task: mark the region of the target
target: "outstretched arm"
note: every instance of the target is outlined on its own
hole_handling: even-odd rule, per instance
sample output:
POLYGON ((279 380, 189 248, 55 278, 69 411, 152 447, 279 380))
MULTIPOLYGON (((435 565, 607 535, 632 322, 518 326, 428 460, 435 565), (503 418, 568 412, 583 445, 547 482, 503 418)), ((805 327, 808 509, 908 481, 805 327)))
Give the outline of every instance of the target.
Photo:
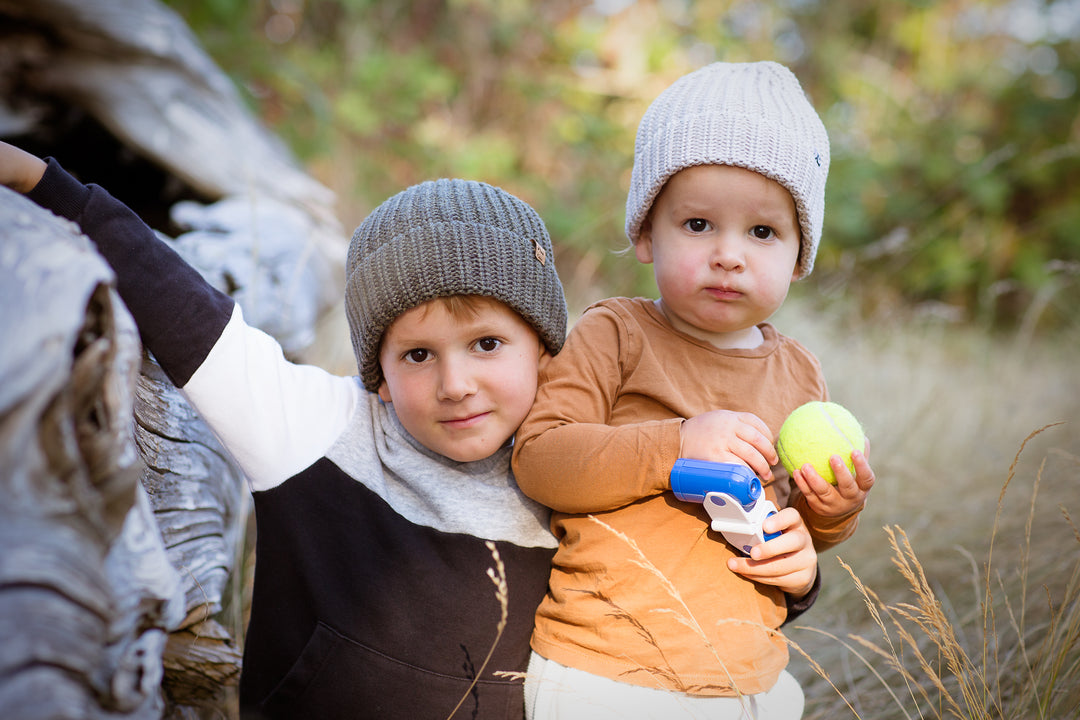
POLYGON ((11 189, 25 188, 24 195, 39 205, 76 224, 93 243, 115 273, 117 290, 135 320, 144 344, 155 356, 173 383, 182 389, 205 359, 233 314, 234 306, 232 299, 212 287, 130 209, 98 185, 85 185, 69 174, 54 160, 43 160, 5 143, 0 149, 0 178, 11 189))
POLYGON ((0 184, 22 194, 30 192, 40 181, 47 167, 46 163, 37 157, 5 142, 0 141, 0 184))
POLYGON ((230 297, 212 287, 132 211, 98 185, 84 185, 63 170, 55 160, 43 161, 8 144, 0 144, 0 180, 13 189, 23 189, 30 200, 66 219, 77 223, 115 272, 117 290, 135 320, 145 347, 154 355, 172 382, 181 389, 237 460, 255 490, 278 484, 315 461, 338 435, 362 396, 358 385, 348 378, 337 378, 320 369, 288 363, 275 339, 245 323, 239 308, 230 297))

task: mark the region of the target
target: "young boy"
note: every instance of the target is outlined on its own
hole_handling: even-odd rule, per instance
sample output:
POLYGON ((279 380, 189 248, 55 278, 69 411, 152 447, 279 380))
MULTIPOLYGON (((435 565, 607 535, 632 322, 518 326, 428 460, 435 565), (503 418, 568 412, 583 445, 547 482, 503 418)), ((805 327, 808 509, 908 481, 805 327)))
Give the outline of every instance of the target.
POLYGON ((813 601, 817 589, 816 551, 850 537, 874 476, 863 453, 854 453, 855 477, 833 458, 840 484, 834 488, 807 468, 796 473, 793 494, 772 444, 786 415, 804 402, 828 398, 819 363, 810 352, 765 322, 783 303, 791 281, 809 274, 820 237, 829 151, 826 131, 791 72, 775 63, 713 64, 681 78, 655 100, 639 125, 625 225, 638 261, 654 264, 659 300, 615 298, 592 305, 573 329, 562 352, 543 370, 536 403, 517 435, 514 470, 524 493, 553 508, 553 528, 559 540, 548 593, 538 611, 526 693, 527 715, 535 718, 618 717, 799 718, 803 692, 785 669, 789 653, 778 627, 813 601), (669 473, 678 457, 746 464, 766 483, 766 496, 783 509, 763 522, 765 531, 783 533, 742 556, 708 528, 709 518, 701 504, 678 501, 671 491, 669 473))
POLYGON ((116 271, 119 292, 137 321, 144 343, 232 453, 249 478, 258 526, 256 575, 240 690, 244 716, 302 718, 446 718, 462 700, 457 717, 514 718, 523 716, 522 684, 494 673, 525 670, 535 609, 543 596, 556 543, 548 527, 549 511, 521 494, 510 472, 510 439, 534 400, 540 360, 563 345, 567 310, 546 227, 530 206, 503 191, 476 181, 442 180, 416 185, 385 201, 357 228, 348 251, 346 308, 361 377, 344 378, 287 362, 274 339, 245 324, 238 306, 206 283, 124 206, 97 186, 83 186, 51 160, 46 163, 9 145, 0 145, 0 181, 80 225, 116 271), (488 569, 495 567, 494 547, 505 569, 509 603, 505 629, 495 645, 503 611, 488 569), (479 669, 494 644, 494 653, 482 673, 479 669))

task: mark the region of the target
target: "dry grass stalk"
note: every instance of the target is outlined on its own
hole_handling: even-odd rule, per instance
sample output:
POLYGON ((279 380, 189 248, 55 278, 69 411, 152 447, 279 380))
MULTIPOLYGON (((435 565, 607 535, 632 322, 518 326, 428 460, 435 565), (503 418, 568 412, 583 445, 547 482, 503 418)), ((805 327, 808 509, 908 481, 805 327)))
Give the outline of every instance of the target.
MULTIPOLYGON (((678 604, 682 612, 672 608, 661 608, 654 611, 670 613, 680 622, 700 637, 715 658, 719 667, 727 674, 733 688, 734 682, 715 648, 674 585, 644 554, 634 540, 593 515, 590 519, 617 537, 631 549, 635 556, 630 562, 650 573, 670 597, 678 604)), ((811 666, 838 694, 858 719, 859 715, 833 683, 825 669, 795 642, 779 631, 759 623, 742 620, 729 620, 733 624, 748 625, 782 638, 786 644, 806 659, 811 666)), ((663 649, 641 621, 627 612, 610 599, 596 592, 574 589, 578 592, 588 592, 612 607, 611 615, 631 623, 643 638, 664 657, 663 649)), ((640 669, 667 680, 682 692, 692 692, 695 688, 686 684, 672 671, 669 664, 667 670, 655 667, 640 669)))
POLYGON ((495 567, 487 569, 487 574, 495 586, 495 595, 501 609, 501 615, 495 638, 485 658, 475 673, 472 681, 460 700, 447 717, 447 720, 451 719, 469 696, 482 676, 506 627, 508 619, 508 605, 509 595, 504 564, 496 546, 491 540, 484 543, 493 556, 495 567))
MULTIPOLYGON (((673 608, 659 608, 654 611, 669 614, 699 637, 715 659, 719 668, 724 672, 733 687, 734 681, 711 641, 690 610, 678 590, 664 574, 651 562, 632 538, 617 530, 595 516, 590 515, 589 519, 614 535, 632 550, 634 557, 629 561, 651 574, 658 583, 680 608, 681 612, 673 608)), ((666 662, 666 657, 661 646, 639 618, 634 617, 608 598, 601 597, 613 610, 612 615, 630 622, 638 631, 648 644, 655 648, 666 662)), ((669 666, 665 669, 651 667, 638 670, 665 679, 681 692, 692 692, 696 689, 706 689, 702 687, 687 685, 669 666)))
MULTIPOLYGON (((1009 587, 1001 572, 992 566, 993 547, 1004 505, 1005 490, 1014 478, 1016 465, 1027 441, 1054 425, 1048 425, 1028 435, 1015 457, 999 499, 981 593, 982 648, 974 656, 966 649, 956 628, 939 600, 905 532, 897 526, 884 528, 892 551, 892 561, 914 596, 914 602, 887 604, 858 578, 850 566, 839 560, 852 579, 883 639, 880 644, 852 634, 847 637, 855 644, 883 661, 902 678, 917 717, 953 717, 965 720, 1020 717, 1057 718, 1075 712, 1080 693, 1080 560, 1075 562, 1060 605, 1055 608, 1049 588, 1044 589, 1049 620, 1032 628, 1026 625, 1032 530, 1035 525, 1035 503, 1044 465, 1039 468, 1025 526, 1025 539, 1018 572, 1019 607, 1009 598, 1009 587), (1002 608, 1008 619, 1007 628, 998 628, 997 608, 1002 608), (1005 641, 1008 630, 1016 635, 1016 646, 1012 649, 1005 641), (996 605, 992 589, 995 576, 1000 596, 996 605)), ((840 641, 881 683, 906 718, 913 716, 871 661, 846 642, 840 641)), ((1080 533, 1064 508, 1060 509, 1079 546, 1080 533)), ((816 672, 828 679, 817 663, 812 663, 816 672)), ((845 697, 849 709, 859 717, 845 697)))
MULTIPOLYGON (((1014 479, 1017 466, 1025 448, 1032 439, 1050 428, 1063 423, 1053 423, 1044 426, 1028 434, 1024 439, 1015 455, 998 498, 993 528, 991 534, 986 564, 985 581, 983 628, 994 627, 993 608, 991 589, 991 568, 993 560, 994 543, 998 535, 1006 491, 1014 479)), ((1037 474, 1028 520, 1025 526, 1025 546, 1030 549, 1031 528, 1034 512, 1034 505, 1038 487, 1038 483, 1041 479, 1042 467, 1037 474)), ((1029 556, 1025 554, 1021 567, 1022 586, 1021 597, 1026 599, 1026 588, 1028 561, 1029 556)), ((988 661, 985 643, 984 642, 983 667, 987 667, 988 661)))

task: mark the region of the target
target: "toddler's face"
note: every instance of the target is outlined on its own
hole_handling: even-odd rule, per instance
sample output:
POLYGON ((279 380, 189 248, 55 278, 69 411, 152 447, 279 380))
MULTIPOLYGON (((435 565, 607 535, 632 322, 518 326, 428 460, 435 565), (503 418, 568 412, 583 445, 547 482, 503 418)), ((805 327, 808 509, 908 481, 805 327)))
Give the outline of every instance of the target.
POLYGON ((800 245, 800 231, 793 199, 782 185, 753 171, 722 165, 704 165, 683 169, 670 178, 654 203, 634 250, 640 262, 652 263, 664 313, 675 328, 722 348, 755 347, 761 342, 757 325, 770 317, 782 305, 795 274, 800 245))
POLYGON ((383 379, 378 392, 383 401, 392 403, 403 426, 425 447, 457 461, 474 461, 490 456, 506 443, 526 416, 535 399, 540 358, 545 351, 536 331, 520 315, 498 300, 477 297, 471 305, 476 312, 453 313, 440 301, 430 301, 401 314, 385 333, 379 355, 383 379))

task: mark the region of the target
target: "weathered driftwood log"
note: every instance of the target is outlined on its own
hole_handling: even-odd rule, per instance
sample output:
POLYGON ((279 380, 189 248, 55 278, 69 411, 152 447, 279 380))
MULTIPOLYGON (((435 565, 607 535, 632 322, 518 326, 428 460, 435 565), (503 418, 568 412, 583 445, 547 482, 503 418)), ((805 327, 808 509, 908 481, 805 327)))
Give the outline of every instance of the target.
POLYGON ((330 192, 298 168, 279 140, 267 132, 249 115, 231 82, 200 47, 188 27, 175 12, 155 0, 0 0, 0 11, 5 27, 0 96, 18 98, 26 123, 49 114, 47 105, 56 98, 95 117, 126 147, 164 167, 203 196, 254 195, 298 203, 332 223, 330 192))
MULTIPOLYGON (((179 16, 154 0, 0 0, 0 22, 6 31, 0 47, 0 136, 60 157, 68 168, 106 186, 147 217, 170 218, 177 249, 215 285, 238 299, 249 321, 276 336, 289 353, 300 352, 311 342, 317 317, 338 300, 343 237, 331 212, 331 193, 298 169, 285 149, 249 115, 226 77, 200 49, 179 16), (126 198, 123 193, 138 172, 150 166, 166 178, 152 192, 126 198), (102 135, 115 147, 115 161, 102 152, 102 135), (209 206, 176 201, 185 197, 218 202, 209 206)), ((248 498, 240 473, 199 418, 148 356, 144 358, 134 397, 135 443, 145 465, 140 479, 147 495, 135 506, 151 510, 159 532, 148 522, 142 526, 166 549, 161 571, 177 569, 181 602, 156 625, 173 630, 168 643, 143 648, 143 661, 164 669, 165 707, 144 706, 142 717, 220 717, 230 712, 238 670, 240 621, 218 624, 244 543, 248 498)), ((97 609, 110 626, 139 626, 141 608, 120 603, 99 608, 93 588, 73 585, 68 597, 97 609)), ((17 605, 0 614, 0 622, 44 631, 46 624, 30 605, 17 605)), ((0 673, 0 717, 9 717, 6 690, 21 686, 21 672, 0 673)), ((114 673, 119 686, 154 684, 154 674, 143 671, 114 673)), ((71 663, 91 666, 98 662, 94 643, 71 648, 71 663)), ((105 522, 73 511, 64 517, 72 526, 105 522)), ((113 550, 115 572, 124 573, 130 550, 113 550)), ((19 443, 0 447, 0 466, 6 468, 19 443)), ((33 322, 46 306, 40 301, 21 308, 33 322)), ((101 691, 89 681, 81 690, 95 696, 101 691)), ((50 564, 50 573, 82 563, 50 564)), ((48 716, 47 703, 26 716, 48 716)), ((48 578, 48 582, 64 584, 79 576, 48 578)), ((5 332, 6 343, 21 344, 21 338, 5 332)), ((56 546, 60 559, 76 549, 56 546)))
POLYGON ((243 542, 247 505, 243 477, 206 426, 149 355, 144 355, 135 395, 135 435, 139 451, 146 464, 141 480, 151 499, 159 532, 171 565, 180 572, 185 613, 183 619, 170 627, 169 641, 159 658, 164 668, 163 686, 167 703, 165 718, 231 716, 236 704, 236 690, 241 664, 241 644, 234 634, 243 629, 238 622, 227 628, 212 619, 220 610, 243 542), (184 711, 202 707, 206 713, 184 711))
POLYGON ((141 466, 133 439, 132 410, 134 382, 139 360, 139 343, 133 322, 111 286, 111 272, 74 227, 0 187, 0 345, 0 705, 0 715, 9 720, 48 718, 157 718, 162 714, 160 657, 168 628, 178 623, 184 614, 177 573, 169 563, 138 479, 141 466))

